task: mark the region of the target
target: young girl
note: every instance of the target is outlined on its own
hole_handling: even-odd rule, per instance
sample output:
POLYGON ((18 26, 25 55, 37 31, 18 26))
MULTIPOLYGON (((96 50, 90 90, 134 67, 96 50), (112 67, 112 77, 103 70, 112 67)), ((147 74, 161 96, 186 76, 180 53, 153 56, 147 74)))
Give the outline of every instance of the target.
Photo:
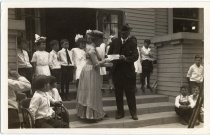
POLYGON ((73 62, 76 67, 76 87, 78 87, 79 80, 81 71, 82 71, 82 69, 84 66, 86 62, 86 56, 85 49, 86 43, 84 37, 83 39, 83 35, 77 34, 75 38, 75 42, 77 46, 77 48, 74 48, 70 51, 72 51, 72 58, 73 62))
POLYGON ((35 121, 35 127, 38 128, 67 128, 68 126, 69 125, 60 120, 56 120, 55 117, 55 113, 51 107, 50 106, 50 101, 48 96, 46 92, 50 89, 47 76, 46 76, 40 75, 42 76, 37 76, 34 80, 32 86, 36 91, 33 96, 30 103, 29 109, 35 121))
POLYGON ((175 100, 175 110, 177 114, 178 115, 179 115, 181 119, 180 119, 182 124, 186 125, 188 122, 192 113, 192 108, 194 107, 194 103, 191 97, 189 96, 188 95, 188 91, 187 86, 181 86, 180 91, 180 95, 177 96, 175 100))
POLYGON ((35 72, 35 76, 42 75, 50 76, 51 75, 49 67, 49 53, 45 51, 46 45, 46 38, 42 37, 41 37, 37 39, 36 40, 35 42, 38 48, 39 49, 35 52, 34 53, 31 61, 33 64, 33 65, 35 72))

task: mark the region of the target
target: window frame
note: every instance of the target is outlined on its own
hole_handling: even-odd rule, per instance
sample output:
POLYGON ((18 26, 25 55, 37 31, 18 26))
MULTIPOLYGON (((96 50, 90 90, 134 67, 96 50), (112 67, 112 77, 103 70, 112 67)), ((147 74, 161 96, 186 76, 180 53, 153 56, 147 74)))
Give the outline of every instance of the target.
POLYGON ((117 15, 118 17, 118 38, 120 34, 120 30, 124 22, 124 17, 123 19, 124 15, 124 12, 120 10, 106 9, 98 9, 97 12, 97 19, 96 19, 97 21, 96 26, 98 30, 102 31, 102 23, 103 25, 102 20, 103 14, 117 15))
MULTIPOLYGON (((198 32, 196 33, 204 33, 204 9, 203 8, 199 8, 198 11, 198 19, 185 19, 188 20, 193 20, 193 21, 197 20, 198 22, 198 32)), ((173 8, 169 8, 168 11, 168 34, 173 34, 174 33, 173 30, 173 18, 174 20, 173 13, 173 8)))

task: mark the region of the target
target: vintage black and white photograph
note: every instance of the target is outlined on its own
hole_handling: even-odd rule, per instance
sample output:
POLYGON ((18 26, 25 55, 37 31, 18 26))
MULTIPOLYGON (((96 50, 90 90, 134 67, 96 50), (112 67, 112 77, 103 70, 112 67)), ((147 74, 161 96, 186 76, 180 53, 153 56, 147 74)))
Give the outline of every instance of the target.
POLYGON ((8 8, 8 41, 8 129, 15 129, 50 128, 70 129, 85 128, 125 128, 129 129, 134 128, 144 129, 157 128, 180 128, 184 129, 191 128, 200 129, 204 128, 204 56, 204 8, 196 7, 153 8, 118 8, 66 7, 52 8, 46 7, 26 8, 8 8))

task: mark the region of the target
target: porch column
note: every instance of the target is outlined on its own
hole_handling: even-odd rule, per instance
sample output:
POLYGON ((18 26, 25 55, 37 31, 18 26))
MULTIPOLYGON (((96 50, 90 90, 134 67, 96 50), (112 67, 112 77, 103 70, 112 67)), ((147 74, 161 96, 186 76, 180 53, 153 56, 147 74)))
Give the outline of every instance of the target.
POLYGON ((203 58, 204 54, 203 35, 203 33, 195 33, 181 32, 179 33, 171 34, 163 36, 155 37, 151 40, 157 48, 157 93, 167 95, 173 99, 175 96, 179 94, 180 86, 184 84, 187 84, 186 75, 189 68, 194 62, 194 56, 197 54, 201 55, 203 58))

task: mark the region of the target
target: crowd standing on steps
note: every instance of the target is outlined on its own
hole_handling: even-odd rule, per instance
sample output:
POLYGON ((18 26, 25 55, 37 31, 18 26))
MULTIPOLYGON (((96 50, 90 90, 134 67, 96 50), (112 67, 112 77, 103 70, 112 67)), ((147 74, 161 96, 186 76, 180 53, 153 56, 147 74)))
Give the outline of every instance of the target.
MULTIPOLYGON (((72 48, 73 44, 64 38, 60 40, 54 39, 49 42, 51 49, 50 54, 46 50, 46 38, 35 34, 35 41, 34 43, 36 50, 33 54, 31 60, 27 52, 27 41, 23 38, 19 37, 17 41, 18 45, 17 55, 18 61, 18 71, 13 71, 9 69, 8 84, 9 87, 8 92, 8 119, 8 128, 20 128, 21 124, 18 112, 18 95, 25 94, 25 98, 30 98, 30 104, 28 108, 35 122, 35 128, 68 128, 70 121, 68 111, 57 111, 56 105, 65 108, 62 101, 72 101, 70 93, 70 83, 76 79, 76 111, 77 115, 81 120, 85 120, 91 122, 96 122, 109 117, 103 109, 102 90, 103 79, 106 75, 108 78, 110 92, 114 91, 117 108, 115 118, 120 119, 125 116, 123 97, 124 92, 132 120, 138 120, 138 115, 136 105, 136 93, 138 90, 136 83, 136 77, 138 74, 140 78, 142 94, 145 94, 146 88, 153 92, 153 89, 150 84, 150 77, 153 71, 153 67, 154 57, 150 46, 151 42, 148 38, 144 40, 144 44, 140 49, 136 37, 131 35, 132 28, 127 24, 122 26, 119 37, 110 35, 108 42, 104 42, 104 33, 98 30, 87 30, 85 35, 75 34, 75 42, 76 48, 72 48), (64 117, 61 119, 57 119, 56 116, 64 117)), ((199 94, 203 94, 203 84, 204 80, 203 73, 203 66, 201 65, 202 57, 196 54, 194 63, 189 69, 187 76, 189 87, 185 86, 181 86, 180 93, 175 100, 175 111, 180 117, 182 124, 187 124, 194 108, 199 94)), ((202 121, 202 116, 199 116, 198 123, 202 121)))

